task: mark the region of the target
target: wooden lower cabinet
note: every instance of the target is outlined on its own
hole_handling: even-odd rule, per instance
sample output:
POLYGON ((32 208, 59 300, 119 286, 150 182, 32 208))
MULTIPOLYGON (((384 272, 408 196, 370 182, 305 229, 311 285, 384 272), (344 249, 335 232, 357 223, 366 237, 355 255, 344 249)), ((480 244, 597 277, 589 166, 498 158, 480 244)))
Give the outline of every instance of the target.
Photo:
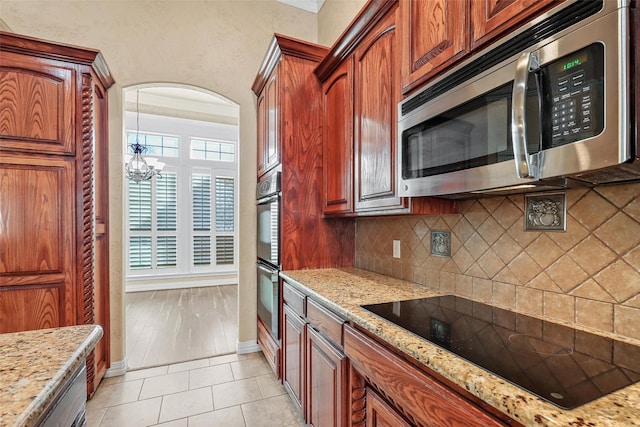
POLYGON ((366 427, 411 427, 411 425, 388 403, 371 388, 366 388, 366 427))
POLYGON ((341 427, 346 425, 347 415, 346 395, 345 391, 347 368, 347 360, 343 352, 338 349, 310 325, 307 331, 307 395, 306 420, 308 425, 318 427, 341 427))
POLYGON ((284 303, 283 308, 283 363, 282 380, 285 387, 298 411, 304 416, 305 388, 306 384, 305 377, 305 356, 306 334, 306 320, 288 305, 284 303))
POLYGON ((459 392, 442 383, 434 377, 405 360, 363 333, 345 324, 344 331, 344 345, 345 353, 349 360, 351 372, 351 382, 352 421, 362 418, 357 411, 363 388, 365 386, 366 426, 403 426, 400 420, 406 419, 410 425, 429 427, 452 426, 481 426, 486 427, 495 426, 518 425, 510 419, 499 419, 459 392), (385 401, 373 393, 368 392, 373 388, 385 396, 385 401), (384 401, 394 402, 393 409, 384 401), (368 419, 374 415, 375 420, 368 419))

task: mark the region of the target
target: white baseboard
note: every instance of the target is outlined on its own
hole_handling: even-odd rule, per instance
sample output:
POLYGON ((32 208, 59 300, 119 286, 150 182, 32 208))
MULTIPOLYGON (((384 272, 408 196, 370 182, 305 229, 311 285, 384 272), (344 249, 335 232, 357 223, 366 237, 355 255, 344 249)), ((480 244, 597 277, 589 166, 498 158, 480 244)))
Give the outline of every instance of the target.
POLYGON ((111 366, 106 370, 104 377, 107 378, 111 377, 124 375, 128 369, 126 356, 122 361, 111 362, 111 366))
POLYGON ((258 341, 247 341, 245 342, 237 342, 236 346, 236 350, 237 354, 244 354, 257 352, 261 351, 260 347, 257 342, 258 341))
POLYGON ((125 292, 134 292, 153 291, 160 290, 179 289, 201 287, 207 287, 227 285, 234 285, 238 283, 237 278, 231 278, 227 279, 215 279, 204 281, 185 281, 162 283, 149 283, 137 285, 125 285, 125 292))

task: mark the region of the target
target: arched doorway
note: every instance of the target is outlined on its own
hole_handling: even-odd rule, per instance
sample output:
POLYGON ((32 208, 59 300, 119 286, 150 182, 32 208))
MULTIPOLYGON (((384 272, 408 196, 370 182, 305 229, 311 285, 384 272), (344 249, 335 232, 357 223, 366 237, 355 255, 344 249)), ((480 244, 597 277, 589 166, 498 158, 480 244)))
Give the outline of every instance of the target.
POLYGON ((156 83, 129 87, 124 90, 123 149, 126 154, 132 154, 132 145, 137 143, 146 148, 142 156, 151 164, 155 159, 165 165, 159 175, 138 182, 126 178, 124 185, 124 232, 123 253, 125 280, 125 343, 129 370, 180 362, 234 352, 237 339, 237 304, 238 262, 237 245, 238 132, 239 106, 220 95, 192 86, 156 83))

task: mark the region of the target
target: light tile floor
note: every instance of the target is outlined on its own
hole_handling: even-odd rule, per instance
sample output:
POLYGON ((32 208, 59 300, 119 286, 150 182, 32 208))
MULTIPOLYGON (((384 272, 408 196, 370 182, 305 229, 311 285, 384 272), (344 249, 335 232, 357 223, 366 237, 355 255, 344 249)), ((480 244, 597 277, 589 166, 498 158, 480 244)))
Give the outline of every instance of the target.
POLYGON ((87 427, 128 427, 149 426, 184 427, 208 427, 212 426, 229 427, 301 427, 305 425, 293 407, 283 386, 278 382, 261 353, 243 355, 233 354, 129 372, 123 376, 108 378, 102 382, 93 398, 87 404, 87 427))

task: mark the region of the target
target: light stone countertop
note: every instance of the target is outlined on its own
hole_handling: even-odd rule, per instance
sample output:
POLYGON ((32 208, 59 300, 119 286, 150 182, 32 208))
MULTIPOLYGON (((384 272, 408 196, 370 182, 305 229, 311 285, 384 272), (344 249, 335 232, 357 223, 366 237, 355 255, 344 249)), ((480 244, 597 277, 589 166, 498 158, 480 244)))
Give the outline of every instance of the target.
POLYGON ((634 384, 571 410, 563 410, 439 347, 363 309, 360 305, 427 297, 443 294, 435 289, 363 270, 350 268, 286 271, 280 275, 294 286, 338 313, 411 357, 526 426, 593 426, 640 426, 640 383, 634 384))
POLYGON ((4 334, 0 334, 0 426, 30 426, 39 418, 72 375, 85 361, 86 357, 95 346, 104 333, 99 325, 81 325, 66 327, 4 334))

